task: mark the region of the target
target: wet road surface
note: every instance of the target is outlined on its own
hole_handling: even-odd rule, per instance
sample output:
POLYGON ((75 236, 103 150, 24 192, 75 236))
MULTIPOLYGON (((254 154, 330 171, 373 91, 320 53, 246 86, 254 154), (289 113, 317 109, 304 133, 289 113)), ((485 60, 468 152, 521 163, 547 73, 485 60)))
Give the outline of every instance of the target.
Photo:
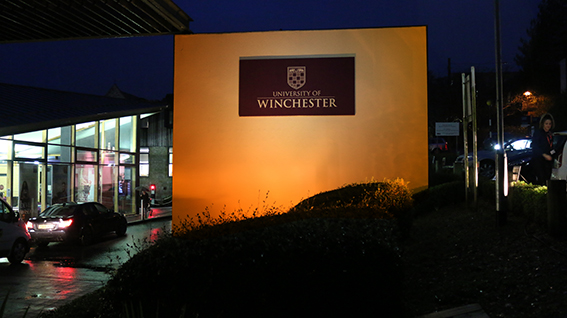
POLYGON ((0 258, 0 301, 3 301, 9 292, 8 300, 3 317, 23 317, 27 310, 26 317, 37 317, 40 312, 52 310, 72 300, 104 286, 116 269, 146 245, 158 238, 161 233, 171 231, 171 218, 166 217, 145 222, 130 224, 126 236, 120 238, 111 233, 89 246, 81 247, 71 243, 51 243, 45 248, 39 248, 33 247, 22 264, 10 265, 6 258, 0 258))

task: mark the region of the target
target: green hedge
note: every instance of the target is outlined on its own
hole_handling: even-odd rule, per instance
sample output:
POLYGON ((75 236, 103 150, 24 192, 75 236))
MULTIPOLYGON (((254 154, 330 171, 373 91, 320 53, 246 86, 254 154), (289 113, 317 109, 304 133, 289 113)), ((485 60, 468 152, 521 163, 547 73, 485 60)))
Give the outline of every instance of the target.
POLYGON ((532 222, 545 227, 547 223, 547 187, 543 186, 535 185, 521 181, 513 183, 509 190, 508 201, 508 210, 517 215, 522 215, 526 217, 528 222, 532 222))

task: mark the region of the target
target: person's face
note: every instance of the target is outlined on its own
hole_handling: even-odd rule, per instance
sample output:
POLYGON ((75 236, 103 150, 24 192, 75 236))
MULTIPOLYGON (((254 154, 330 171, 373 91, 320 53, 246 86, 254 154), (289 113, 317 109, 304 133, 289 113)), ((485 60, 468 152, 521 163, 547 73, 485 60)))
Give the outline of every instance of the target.
POLYGON ((545 132, 549 132, 550 128, 551 130, 552 125, 552 121, 549 119, 548 119, 544 121, 543 128, 545 132))

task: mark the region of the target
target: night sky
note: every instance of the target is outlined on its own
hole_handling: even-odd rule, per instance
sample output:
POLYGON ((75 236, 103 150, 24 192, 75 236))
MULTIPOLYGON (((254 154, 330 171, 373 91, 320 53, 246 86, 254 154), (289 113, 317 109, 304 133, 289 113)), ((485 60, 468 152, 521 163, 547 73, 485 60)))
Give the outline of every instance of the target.
MULTIPOLYGON (((194 20, 189 27, 195 33, 239 32, 285 30, 308 30, 428 25, 428 68, 437 76, 447 76, 447 59, 451 58, 453 72, 468 72, 473 65, 479 71, 493 71, 495 62, 494 43, 494 0, 398 0, 394 1, 342 0, 329 1, 309 0, 268 1, 264 0, 243 1, 221 0, 198 1, 172 0, 194 20)), ((113 84, 128 93, 157 101, 173 91, 173 36, 154 36, 149 37, 4 44, 0 44, 0 82, 99 95, 104 95, 113 84)), ((537 14, 540 0, 500 0, 502 34, 502 55, 505 70, 517 70, 514 60, 521 38, 527 38, 526 31, 537 14)))

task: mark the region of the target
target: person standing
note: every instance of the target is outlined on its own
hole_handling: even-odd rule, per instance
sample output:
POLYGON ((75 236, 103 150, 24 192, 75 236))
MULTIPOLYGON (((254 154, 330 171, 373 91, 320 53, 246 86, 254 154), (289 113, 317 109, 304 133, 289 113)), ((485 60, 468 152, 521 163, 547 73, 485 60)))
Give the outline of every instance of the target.
POLYGON ((553 148, 553 139, 552 130, 555 126, 555 122, 553 116, 547 112, 546 114, 542 115, 540 119, 539 128, 534 131, 532 142, 532 159, 535 178, 536 178, 535 183, 541 185, 546 185, 547 181, 550 179, 553 165, 553 155, 555 151, 553 148))
POLYGON ((141 200, 142 200, 142 204, 143 210, 142 208, 144 218, 148 216, 148 212, 149 212, 149 216, 151 216, 150 205, 150 197, 148 193, 145 189, 142 189, 141 200))

